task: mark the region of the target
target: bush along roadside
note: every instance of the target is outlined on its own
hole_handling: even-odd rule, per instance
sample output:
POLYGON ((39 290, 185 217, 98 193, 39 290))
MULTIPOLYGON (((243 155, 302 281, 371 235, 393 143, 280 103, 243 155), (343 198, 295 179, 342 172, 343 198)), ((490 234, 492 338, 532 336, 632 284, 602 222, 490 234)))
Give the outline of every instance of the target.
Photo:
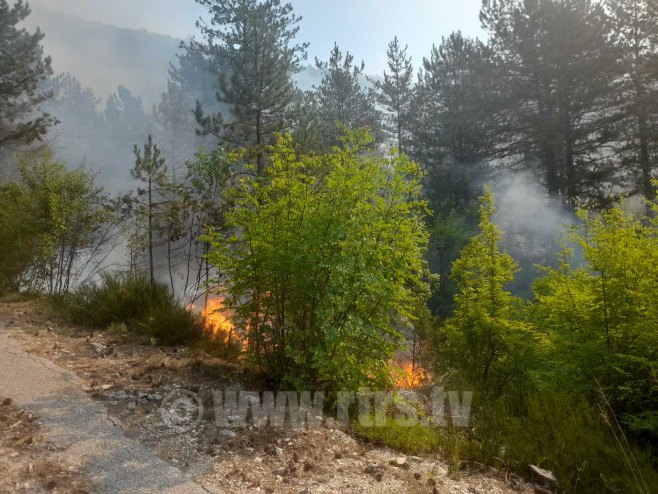
POLYGON ((151 282, 147 277, 122 273, 105 273, 98 283, 90 283, 81 286, 69 294, 51 297, 52 304, 57 313, 70 323, 92 328, 105 329, 111 326, 124 325, 130 332, 150 338, 153 343, 164 345, 173 345, 193 342, 201 338, 204 330, 204 318, 188 310, 172 295, 166 285, 151 282))

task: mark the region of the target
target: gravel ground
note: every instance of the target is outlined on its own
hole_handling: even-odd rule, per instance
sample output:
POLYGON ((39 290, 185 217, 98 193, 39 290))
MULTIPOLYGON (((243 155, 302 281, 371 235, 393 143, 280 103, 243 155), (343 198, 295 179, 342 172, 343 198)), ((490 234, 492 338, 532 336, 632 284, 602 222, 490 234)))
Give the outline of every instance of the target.
POLYGON ((238 366, 187 348, 162 349, 140 344, 116 334, 88 332, 60 324, 35 302, 0 304, 0 350, 12 347, 11 362, 0 365, 9 370, 20 367, 9 379, 0 377, 0 395, 12 396, 28 410, 30 404, 48 427, 47 437, 54 442, 67 445, 68 454, 72 459, 83 457, 84 475, 93 482, 88 492, 123 492, 330 493, 380 493, 505 494, 518 492, 496 472, 489 470, 459 472, 458 476, 449 474, 447 466, 438 455, 414 457, 367 445, 329 424, 307 429, 273 428, 249 428, 227 431, 216 427, 212 407, 212 391, 229 387, 240 389, 259 389, 260 384, 238 366), (180 434, 163 421, 161 402, 180 390, 191 390, 204 403, 204 412, 191 430, 180 434), (56 375, 55 393, 43 383, 46 375, 56 375))

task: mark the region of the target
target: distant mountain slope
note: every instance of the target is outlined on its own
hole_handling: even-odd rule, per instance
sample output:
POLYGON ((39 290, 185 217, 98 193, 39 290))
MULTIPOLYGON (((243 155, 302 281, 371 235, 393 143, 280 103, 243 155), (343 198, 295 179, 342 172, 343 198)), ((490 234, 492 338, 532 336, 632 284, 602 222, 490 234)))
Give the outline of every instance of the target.
MULTIPOLYGON (((70 72, 86 86, 93 89, 98 97, 105 99, 121 85, 126 86, 132 93, 142 97, 146 110, 159 101, 160 94, 166 90, 169 65, 176 58, 181 40, 171 37, 142 30, 126 29, 103 23, 90 21, 35 5, 26 22, 27 27, 32 31, 38 26, 45 35, 43 42, 45 53, 52 56, 54 73, 70 72)), ((310 63, 294 76, 301 90, 309 90, 320 83, 323 73, 310 63)), ((362 85, 369 86, 367 79, 362 77, 362 85)))
POLYGON ((147 108, 158 100, 160 95, 166 88, 169 63, 175 59, 180 40, 168 36, 150 33, 144 30, 125 29, 97 22, 92 22, 35 5, 26 22, 28 29, 40 27, 45 35, 43 43, 46 54, 52 55, 54 72, 71 72, 86 86, 94 89, 97 95, 105 99, 111 93, 121 84, 142 97, 147 108))

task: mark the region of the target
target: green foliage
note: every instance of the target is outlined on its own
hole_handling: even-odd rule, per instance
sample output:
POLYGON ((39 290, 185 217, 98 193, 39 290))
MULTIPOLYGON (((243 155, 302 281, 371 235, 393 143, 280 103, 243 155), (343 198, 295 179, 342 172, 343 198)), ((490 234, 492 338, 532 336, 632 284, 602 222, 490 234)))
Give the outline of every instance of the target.
POLYGON ((485 461, 491 461, 496 458, 508 467, 522 475, 529 475, 528 465, 533 464, 552 471, 558 480, 560 492, 577 493, 627 492, 649 493, 647 486, 657 484, 658 476, 646 454, 624 445, 623 450, 604 420, 599 409, 591 405, 584 399, 565 393, 548 391, 528 396, 524 399, 523 410, 519 411, 517 406, 510 406, 509 400, 502 400, 490 406, 483 407, 474 418, 475 439, 480 445, 480 453, 485 461))
POLYGON ((354 56, 347 51, 344 55, 335 43, 328 62, 322 62, 316 58, 316 67, 324 74, 321 82, 314 92, 315 99, 319 113, 323 144, 328 147, 341 144, 341 136, 348 130, 368 128, 378 141, 380 131, 381 117, 375 105, 374 95, 364 90, 361 86, 360 78, 363 77, 364 64, 354 64, 354 56))
POLYGON ((0 185, 0 227, 4 229, 0 249, 3 254, 0 263, 0 289, 24 289, 45 290, 51 293, 65 293, 82 274, 86 265, 103 251, 107 232, 114 224, 115 217, 101 189, 95 186, 93 175, 82 167, 71 171, 53 159, 51 151, 46 150, 39 154, 25 154, 20 157, 21 182, 0 185))
POLYGON ((219 102, 229 106, 230 114, 225 117, 221 114, 205 115, 199 104, 196 114, 204 132, 224 138, 230 145, 243 148, 255 158, 257 174, 262 175, 265 163, 264 157, 266 147, 273 144, 276 133, 284 131, 286 121, 294 94, 292 75, 300 70, 300 62, 306 58, 307 44, 294 44, 301 18, 295 15, 291 3, 282 3, 278 0, 196 0, 199 4, 207 8, 210 14, 210 24, 199 24, 207 43, 204 50, 219 70, 219 90, 216 95, 219 102))
POLYGON ((400 152, 406 152, 410 136, 410 128, 412 121, 411 109, 414 95, 413 80, 413 67, 411 63, 411 58, 406 55, 407 47, 402 48, 396 36, 388 45, 387 56, 387 64, 391 73, 384 72, 382 80, 371 80, 374 87, 376 100, 386 110, 384 129, 394 139, 395 145, 400 152))
POLYGON ((424 226, 419 167, 403 156, 380 157, 364 151, 371 142, 365 133, 353 133, 345 140, 343 148, 326 155, 297 157, 290 138, 282 137, 272 151, 265 182, 247 177, 229 193, 233 207, 226 217, 232 232, 228 237, 216 232, 209 237, 214 247, 207 257, 222 275, 217 283, 227 296, 227 306, 235 311, 234 322, 249 344, 253 358, 275 383, 298 387, 316 385, 332 390, 357 387, 369 383, 384 385, 390 382, 388 362, 401 341, 398 325, 413 321, 418 300, 427 298, 427 268, 422 256, 428 241, 424 226))
POLYGON ((431 271, 438 274, 441 280, 439 288, 433 295, 430 306, 438 316, 445 317, 452 313, 453 299, 457 290, 455 280, 450 277, 451 265, 458 257, 460 252, 472 236, 478 233, 479 212, 470 209, 466 211, 453 210, 445 214, 435 214, 430 231, 430 244, 428 256, 428 260, 431 271))
POLYGON ((124 274, 114 274, 106 273, 102 275, 100 283, 88 284, 83 285, 67 296, 54 299, 54 306, 66 319, 75 324, 104 329, 111 326, 124 325, 130 331, 153 338, 162 345, 185 343, 199 338, 203 330, 203 321, 178 303, 165 285, 150 282, 147 277, 124 274))
POLYGON ((361 425, 357 422, 354 423, 354 428, 357 435, 378 445, 384 446, 412 455, 436 452, 440 451, 444 441, 441 430, 435 427, 428 426, 417 424, 410 426, 401 424, 393 419, 388 419, 385 424, 381 426, 367 427, 361 425))
POLYGON ((43 57, 43 50, 40 44, 44 36, 38 29, 32 34, 25 30, 23 22, 31 12, 27 3, 19 0, 12 6, 5 0, 0 0, 0 84, 0 149, 12 144, 28 144, 43 137, 49 127, 57 121, 45 113, 39 114, 38 105, 52 96, 49 92, 40 90, 41 85, 52 72, 50 57, 43 57))
POLYGON ((454 367, 458 372, 458 377, 462 384, 473 386, 486 397, 499 393, 512 383, 518 384, 524 377, 524 365, 529 355, 531 339, 530 326, 519 319, 519 302, 504 288, 511 282, 518 268, 515 262, 509 255, 500 252, 499 245, 501 234, 492 219, 495 212, 492 193, 488 188, 481 199, 479 233, 471 239, 453 264, 452 276, 456 283, 458 292, 455 296, 455 311, 441 329, 441 366, 454 367))
POLYGON ((0 293, 7 291, 18 291, 21 287, 22 276, 40 252, 36 234, 39 228, 34 217, 30 213, 31 209, 29 196, 24 187, 16 183, 0 184, 0 230, 3 234, 0 238, 0 293))
POLYGON ((549 358, 557 364, 545 378, 568 389, 597 399, 600 387, 611 402, 614 412, 620 415, 630 429, 647 438, 658 439, 658 432, 655 411, 658 407, 658 387, 655 371, 658 366, 658 249, 658 222, 635 218, 618 207, 594 216, 581 211, 582 226, 574 227, 567 236, 573 247, 563 249, 560 268, 547 270, 546 276, 536 284, 537 307, 534 315, 540 328, 547 334, 549 358), (574 259, 576 249, 583 254, 584 262, 581 267, 574 259))

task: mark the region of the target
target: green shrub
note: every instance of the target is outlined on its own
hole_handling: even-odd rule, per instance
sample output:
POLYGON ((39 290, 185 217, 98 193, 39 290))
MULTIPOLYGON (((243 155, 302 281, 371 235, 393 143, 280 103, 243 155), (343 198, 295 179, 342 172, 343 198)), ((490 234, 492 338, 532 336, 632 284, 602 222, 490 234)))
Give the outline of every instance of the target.
POLYGON ((403 452, 407 454, 417 454, 434 452, 439 451, 443 443, 440 430, 434 427, 418 424, 410 426, 403 425, 392 419, 389 419, 384 426, 365 427, 356 422, 354 426, 356 434, 361 437, 376 444, 389 447, 395 450, 403 452))
POLYGON ((83 285, 71 294, 54 299, 54 306, 63 317, 75 324, 104 329, 111 326, 124 325, 130 331, 150 337, 155 342, 166 345, 188 342, 200 338, 204 327, 203 320, 180 305, 165 284, 151 284, 146 277, 120 273, 103 274, 100 283, 83 285))
POLYGON ((147 317, 139 322, 138 326, 138 330, 144 334, 153 338, 154 343, 165 345, 172 345, 192 341, 198 339, 201 335, 203 331, 203 321, 201 317, 194 314, 182 306, 173 304, 154 307, 147 317))
MULTIPOLYGON (((526 398, 523 414, 513 409, 508 402, 502 401, 492 406, 480 408, 473 421, 475 436, 480 448, 481 458, 486 461, 498 458, 521 475, 528 476, 528 465, 533 464, 552 471, 558 480, 561 491, 574 493, 635 492, 650 492, 641 488, 640 471, 646 485, 658 485, 658 475, 651 467, 648 458, 639 450, 631 450, 626 446, 622 449, 603 419, 601 412, 583 400, 564 393, 544 392, 526 398), (635 476, 625 457, 637 462, 635 476)), ((622 444, 625 440, 617 433, 622 444)))
POLYGON ((226 297, 226 309, 234 311, 233 321, 238 335, 252 342, 246 350, 276 386, 291 389, 306 389, 319 386, 329 392, 366 386, 384 387, 391 383, 390 362, 401 345, 402 335, 397 326, 397 321, 414 319, 416 309, 429 295, 429 274, 424 256, 428 240, 424 219, 425 203, 422 197, 421 168, 404 156, 393 153, 383 158, 368 151, 372 140, 364 130, 349 134, 341 147, 325 155, 297 155, 291 137, 281 137, 272 149, 265 179, 245 177, 224 193, 231 205, 224 217, 230 233, 214 231, 203 239, 211 244, 207 260, 221 275, 216 281, 226 297))

